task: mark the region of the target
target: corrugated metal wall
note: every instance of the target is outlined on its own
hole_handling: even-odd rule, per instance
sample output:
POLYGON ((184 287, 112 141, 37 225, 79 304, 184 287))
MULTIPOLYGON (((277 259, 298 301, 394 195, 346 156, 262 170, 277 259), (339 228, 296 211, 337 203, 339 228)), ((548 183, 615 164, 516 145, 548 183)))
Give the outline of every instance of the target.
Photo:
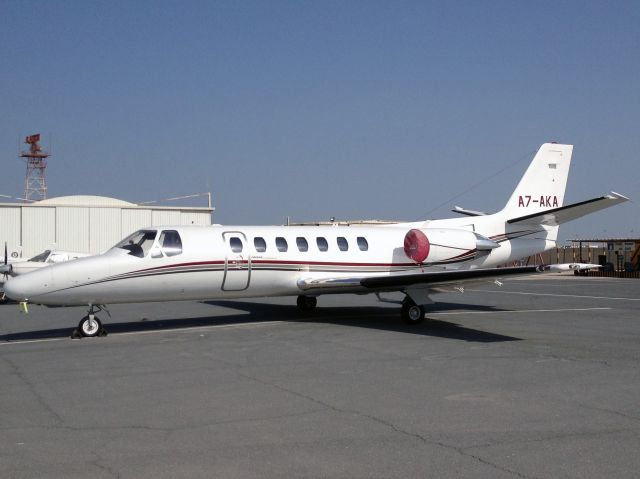
POLYGON ((127 209, 122 209, 121 229, 121 234, 122 238, 145 226, 149 226, 152 224, 151 217, 151 210, 127 209))
POLYGON ((152 225, 154 226, 173 225, 180 224, 181 218, 181 211, 154 210, 152 213, 152 225))
POLYGON ((184 225, 193 225, 206 226, 211 224, 211 220, 210 215, 203 215, 200 213, 184 212, 180 212, 180 219, 179 224, 184 225))
POLYGON ((56 209, 51 207, 22 207, 22 253, 23 257, 31 257, 45 250, 53 247, 56 243, 56 209))
POLYGON ((4 241, 6 241, 9 255, 10 257, 13 252, 19 255, 21 240, 21 207, 12 207, 8 208, 0 208, 0 238, 4 238, 0 247, 2 250, 2 255, 4 255, 4 241))
POLYGON ((123 238, 121 214, 125 211, 118 208, 108 208, 91 208, 89 211, 89 250, 103 252, 113 246, 123 238))
POLYGON ((56 207, 56 233, 57 239, 55 249, 67 250, 77 252, 85 252, 90 251, 89 240, 89 208, 73 207, 56 207))
POLYGON ((103 252, 134 231, 149 226, 176 225, 211 225, 211 215, 209 211, 199 211, 174 209, 133 208, 105 206, 59 205, 44 206, 28 205, 0 205, 0 250, 7 240, 9 254, 16 252, 27 259, 47 249, 59 249, 77 252, 97 254, 103 252))

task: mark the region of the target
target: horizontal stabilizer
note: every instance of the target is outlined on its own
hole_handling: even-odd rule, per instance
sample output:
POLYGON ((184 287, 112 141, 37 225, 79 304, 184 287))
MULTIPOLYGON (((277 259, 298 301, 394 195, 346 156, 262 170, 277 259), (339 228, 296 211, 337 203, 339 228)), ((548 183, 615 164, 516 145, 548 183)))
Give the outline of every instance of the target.
POLYGON ((629 199, 622 195, 612 192, 611 194, 569 205, 551 209, 524 216, 509 219, 506 223, 513 224, 541 225, 550 226, 556 226, 615 205, 628 201, 629 199))
POLYGON ((467 216, 484 216, 487 214, 486 213, 478 211, 470 210, 462 208, 456 205, 452 211, 453 212, 467 216))

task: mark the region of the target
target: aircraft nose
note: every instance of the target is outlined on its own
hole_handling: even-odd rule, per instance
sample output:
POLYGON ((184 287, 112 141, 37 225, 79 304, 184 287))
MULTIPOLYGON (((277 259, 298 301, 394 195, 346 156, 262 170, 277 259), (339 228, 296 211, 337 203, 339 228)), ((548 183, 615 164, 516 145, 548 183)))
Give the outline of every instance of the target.
POLYGON ((22 301, 26 298, 23 297, 26 292, 24 285, 23 277, 14 277, 5 282, 3 287, 5 295, 9 298, 16 301, 22 301))
POLYGON ((17 301, 24 301, 31 300, 35 297, 46 292, 53 284, 53 276, 51 271, 44 271, 50 268, 44 268, 40 271, 36 271, 10 278, 4 285, 4 291, 6 296, 11 299, 17 301))

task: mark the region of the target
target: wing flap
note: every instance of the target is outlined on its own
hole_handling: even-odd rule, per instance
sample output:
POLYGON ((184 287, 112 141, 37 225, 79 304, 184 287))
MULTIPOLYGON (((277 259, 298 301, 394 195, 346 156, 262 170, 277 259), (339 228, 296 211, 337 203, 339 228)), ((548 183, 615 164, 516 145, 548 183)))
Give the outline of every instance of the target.
POLYGON ((380 277, 373 277, 362 279, 361 284, 366 288, 372 289, 385 288, 402 288, 415 285, 438 285, 461 282, 467 280, 473 280, 482 278, 532 274, 544 271, 545 266, 526 266, 522 267, 494 268, 481 269, 453 270, 420 273, 414 274, 393 275, 380 277))

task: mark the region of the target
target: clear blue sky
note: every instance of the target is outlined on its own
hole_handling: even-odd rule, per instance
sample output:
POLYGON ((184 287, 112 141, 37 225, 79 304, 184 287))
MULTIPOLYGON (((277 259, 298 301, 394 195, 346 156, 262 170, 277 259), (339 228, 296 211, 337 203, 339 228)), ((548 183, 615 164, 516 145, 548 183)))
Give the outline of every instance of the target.
MULTIPOLYGON (((53 139, 54 154, 48 170, 49 195, 96 194, 140 202, 211 189, 216 208, 215 221, 230 224, 281 224, 289 214, 294 220, 376 218, 409 220, 447 217, 454 204, 490 212, 503 206, 536 148, 547 140, 576 145, 566 201, 578 201, 616 190, 640 202, 640 2, 421 1, 177 2, 0 1, 0 194, 22 195, 24 164, 17 158, 18 140, 35 131, 53 139), (468 192, 470 187, 520 159, 519 163, 468 192)), ((564 226, 560 236, 640 236, 638 203, 627 204, 564 226)))

